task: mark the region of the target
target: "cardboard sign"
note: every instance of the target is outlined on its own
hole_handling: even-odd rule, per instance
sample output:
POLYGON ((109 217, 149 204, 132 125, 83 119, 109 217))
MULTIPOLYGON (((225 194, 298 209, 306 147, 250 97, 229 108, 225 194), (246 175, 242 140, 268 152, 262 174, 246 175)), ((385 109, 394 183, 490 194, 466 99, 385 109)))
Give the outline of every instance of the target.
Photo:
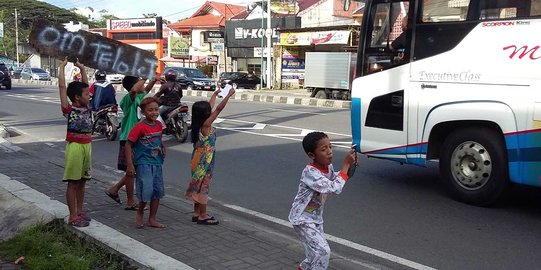
POLYGON ((38 20, 34 22, 30 35, 30 45, 34 48, 41 54, 62 59, 67 55, 69 60, 73 62, 78 58, 79 62, 89 67, 106 71, 112 73, 117 73, 139 77, 148 78, 155 77, 156 68, 158 64, 156 57, 152 52, 148 51, 98 35, 84 31, 70 32, 60 25, 56 25, 44 20, 38 20))

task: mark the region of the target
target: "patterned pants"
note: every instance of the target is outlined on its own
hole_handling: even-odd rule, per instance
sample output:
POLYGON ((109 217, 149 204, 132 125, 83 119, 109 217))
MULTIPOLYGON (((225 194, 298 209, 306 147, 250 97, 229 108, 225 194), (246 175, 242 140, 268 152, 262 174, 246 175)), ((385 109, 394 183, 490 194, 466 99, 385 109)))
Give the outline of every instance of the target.
POLYGON ((305 223, 307 224, 294 225, 293 227, 305 249, 305 254, 306 258, 301 262, 300 267, 303 270, 324 270, 328 268, 330 256, 330 248, 324 237, 323 224, 305 223))

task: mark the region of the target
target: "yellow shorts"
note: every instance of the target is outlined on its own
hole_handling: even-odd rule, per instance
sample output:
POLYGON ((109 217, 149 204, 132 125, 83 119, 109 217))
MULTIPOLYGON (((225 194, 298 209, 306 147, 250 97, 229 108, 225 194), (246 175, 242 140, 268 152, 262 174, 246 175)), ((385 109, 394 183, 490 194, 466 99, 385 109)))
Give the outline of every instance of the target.
POLYGON ((86 180, 91 180, 91 143, 82 144, 73 142, 69 142, 66 147, 65 156, 65 169, 64 174, 63 181, 86 180))

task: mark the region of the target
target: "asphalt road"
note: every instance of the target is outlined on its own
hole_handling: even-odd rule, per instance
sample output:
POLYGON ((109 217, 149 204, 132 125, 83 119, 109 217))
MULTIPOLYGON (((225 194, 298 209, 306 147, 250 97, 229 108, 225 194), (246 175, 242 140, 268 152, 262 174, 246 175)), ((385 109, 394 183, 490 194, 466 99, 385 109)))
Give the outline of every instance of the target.
MULTIPOLYGON (((424 168, 360 157, 361 166, 340 195, 331 196, 326 205, 325 214, 325 230, 328 234, 434 268, 443 269, 534 269, 540 267, 541 233, 541 190, 515 186, 508 200, 492 208, 479 208, 453 201, 440 189, 437 164, 424 168)), ((311 130, 327 131, 335 145, 334 165, 339 168, 347 148, 351 141, 349 111, 292 105, 231 101, 216 125, 218 131, 216 166, 211 195, 215 202, 242 207, 285 221, 298 185, 300 172, 308 161, 300 143, 303 134, 311 130)), ((56 89, 49 87, 24 87, 15 85, 11 91, 0 90, 0 122, 30 135, 14 137, 14 142, 41 140, 61 145, 65 134, 65 121, 61 115, 56 89)), ((168 153, 164 168, 167 194, 181 197, 189 178, 189 170, 192 147, 189 143, 179 144, 169 137, 165 137, 168 153)), ((97 136, 93 144, 93 165, 111 169, 116 166, 118 142, 111 142, 97 136)), ((191 103, 200 99, 187 97, 185 101, 191 103)))

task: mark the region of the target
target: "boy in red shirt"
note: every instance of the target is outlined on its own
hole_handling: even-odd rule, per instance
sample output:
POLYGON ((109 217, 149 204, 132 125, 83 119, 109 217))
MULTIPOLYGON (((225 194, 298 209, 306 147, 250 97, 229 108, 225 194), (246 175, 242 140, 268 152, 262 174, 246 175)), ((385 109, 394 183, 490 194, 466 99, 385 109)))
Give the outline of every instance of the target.
POLYGON ((158 228, 165 228, 166 226, 157 222, 156 216, 159 205, 159 201, 164 195, 164 189, 162 167, 165 155, 165 148, 162 143, 162 124, 157 119, 159 115, 159 103, 157 99, 153 97, 147 97, 142 100, 140 106, 145 118, 131 129, 125 147, 126 161, 127 165, 126 174, 131 177, 136 177, 136 192, 139 203, 137 211, 135 224, 136 228, 143 228, 144 210, 147 203, 150 202, 150 212, 148 222, 148 226, 158 228))

